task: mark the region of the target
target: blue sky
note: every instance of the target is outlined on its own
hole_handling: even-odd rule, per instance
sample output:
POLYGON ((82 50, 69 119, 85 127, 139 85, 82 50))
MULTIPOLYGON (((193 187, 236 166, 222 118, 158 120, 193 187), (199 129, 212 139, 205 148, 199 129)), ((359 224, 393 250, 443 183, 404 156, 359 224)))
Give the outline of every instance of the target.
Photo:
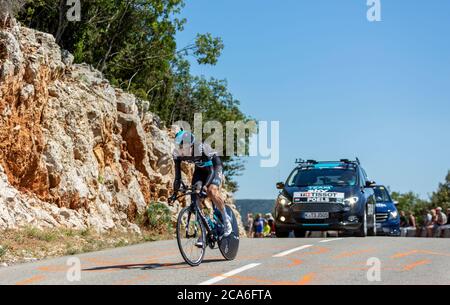
POLYGON ((275 182, 284 180, 293 168, 295 157, 331 160, 358 156, 372 179, 403 192, 412 190, 426 198, 444 178, 450 167, 450 0, 421 1, 415 0, 382 0, 382 22, 369 23, 366 18, 366 0, 187 0, 182 16, 189 19, 184 31, 178 35, 178 46, 182 47, 192 41, 196 34, 208 32, 223 38, 225 49, 219 63, 212 67, 199 66, 193 63, 192 73, 228 80, 230 90, 240 102, 244 112, 259 120, 280 121, 280 162, 277 168, 260 168, 258 158, 248 158, 245 172, 238 179, 240 186, 237 198, 258 198, 273 199, 276 195, 275 182))

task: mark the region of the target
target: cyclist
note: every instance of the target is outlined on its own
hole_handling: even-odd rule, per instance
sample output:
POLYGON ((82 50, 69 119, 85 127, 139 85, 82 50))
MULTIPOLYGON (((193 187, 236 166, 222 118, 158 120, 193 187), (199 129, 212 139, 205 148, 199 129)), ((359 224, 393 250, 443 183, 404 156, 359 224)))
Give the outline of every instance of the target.
MULTIPOLYGON (((181 186, 182 181, 181 170, 181 164, 183 161, 196 164, 192 180, 192 184, 198 191, 203 190, 222 214, 224 229, 222 237, 228 237, 232 232, 231 218, 226 214, 224 200, 221 198, 219 190, 222 182, 222 172, 223 168, 221 160, 217 153, 212 149, 210 145, 196 141, 195 136, 190 132, 182 130, 176 134, 175 140, 176 148, 174 149, 173 156, 175 164, 175 178, 173 186, 174 193, 169 199, 172 203, 177 197, 177 193, 181 186)), ((201 247, 203 244, 200 238, 196 245, 201 247)), ((195 195, 191 195, 193 201, 195 195)))

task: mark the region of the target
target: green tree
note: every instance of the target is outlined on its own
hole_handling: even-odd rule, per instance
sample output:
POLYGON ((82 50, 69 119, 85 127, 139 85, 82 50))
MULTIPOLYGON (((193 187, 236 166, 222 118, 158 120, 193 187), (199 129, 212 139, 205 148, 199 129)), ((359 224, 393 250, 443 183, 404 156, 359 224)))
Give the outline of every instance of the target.
POLYGON ((398 203, 397 207, 399 211, 404 211, 406 214, 411 213, 415 216, 417 224, 422 224, 424 219, 424 214, 431 209, 431 205, 428 201, 421 199, 419 195, 412 192, 404 193, 392 192, 391 196, 392 196, 393 200, 397 201, 398 203))

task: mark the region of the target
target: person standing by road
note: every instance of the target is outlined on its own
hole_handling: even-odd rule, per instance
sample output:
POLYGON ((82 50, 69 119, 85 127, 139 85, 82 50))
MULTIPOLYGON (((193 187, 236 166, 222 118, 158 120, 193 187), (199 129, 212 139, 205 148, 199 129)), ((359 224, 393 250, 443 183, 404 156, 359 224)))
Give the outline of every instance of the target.
POLYGON ((247 219, 247 226, 246 224, 247 237, 251 238, 252 236, 253 238, 254 227, 254 223, 253 214, 249 213, 248 212, 247 219))
POLYGON ((404 211, 400 211, 400 227, 403 228, 409 227, 409 222, 404 211))
POLYGON ((412 228, 416 229, 416 219, 413 212, 409 212, 408 215, 409 226, 412 228))
POLYGON ((263 237, 264 221, 261 214, 258 214, 256 218, 254 228, 255 226, 255 238, 259 238, 263 237))
POLYGON ((266 237, 270 237, 271 229, 269 225, 267 219, 264 223, 263 236, 266 237))
POLYGON ((433 233, 439 237, 441 237, 442 231, 444 227, 447 223, 447 215, 444 213, 443 212, 441 207, 437 207, 439 208, 436 208, 437 218, 435 232, 433 233))
POLYGON ((437 214, 435 209, 433 209, 430 211, 431 219, 426 226, 427 232, 427 237, 433 237, 436 229, 437 223, 437 214))
POLYGON ((446 224, 440 227, 441 231, 439 236, 444 237, 450 237, 450 208, 448 208, 447 211, 447 220, 446 224))

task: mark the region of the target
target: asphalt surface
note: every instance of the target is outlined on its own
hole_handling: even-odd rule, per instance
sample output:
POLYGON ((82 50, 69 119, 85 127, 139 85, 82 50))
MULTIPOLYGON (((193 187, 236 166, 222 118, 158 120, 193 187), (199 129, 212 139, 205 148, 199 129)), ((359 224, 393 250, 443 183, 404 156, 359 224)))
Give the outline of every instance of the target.
POLYGON ((68 257, 64 257, 9 267, 0 268, 0 284, 26 285, 31 284, 108 284, 121 285, 164 284, 181 285, 185 284, 246 285, 364 284, 450 284, 450 239, 370 237, 356 238, 260 239, 242 239, 238 257, 233 261, 224 261, 219 250, 207 250, 204 263, 198 267, 189 267, 182 259, 175 240, 149 243, 68 257), (76 268, 79 259, 81 272, 76 268))

